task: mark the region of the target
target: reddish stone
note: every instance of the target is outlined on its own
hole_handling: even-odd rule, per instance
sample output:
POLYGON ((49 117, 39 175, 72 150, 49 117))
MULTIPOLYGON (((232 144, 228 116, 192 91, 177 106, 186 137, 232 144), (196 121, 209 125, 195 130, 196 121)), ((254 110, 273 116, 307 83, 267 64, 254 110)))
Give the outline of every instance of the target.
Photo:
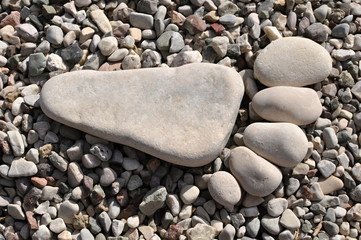
POLYGON ((56 179, 55 181, 54 177, 50 176, 48 176, 44 178, 47 180, 47 185, 50 186, 56 186, 56 179))
POLYGON ((1 28, 7 25, 15 26, 20 24, 20 12, 16 11, 11 12, 8 16, 7 16, 3 19, 1 20, 0 25, 1 28))
POLYGON ((172 23, 177 25, 178 26, 182 26, 184 24, 185 18, 182 14, 177 12, 173 10, 171 11, 169 11, 168 14, 171 18, 171 21, 172 23))
POLYGON ((103 63, 99 69, 99 71, 116 71, 121 69, 121 63, 119 62, 115 62, 113 63, 109 62, 105 62, 104 65, 103 63))
POLYGON ((32 182, 34 186, 41 188, 45 187, 47 184, 48 183, 46 179, 44 178, 36 177, 32 177, 31 179, 31 183, 32 182))
POLYGON ((12 153, 12 151, 8 142, 9 141, 3 140, 0 139, 0 149, 2 149, 3 153, 6 155, 11 155, 12 153))
POLYGON ((130 26, 129 24, 123 24, 119 26, 114 29, 113 32, 114 36, 119 38, 124 37, 126 36, 129 30, 130 26))
POLYGON ((214 24, 210 24, 210 25, 217 35, 221 35, 225 30, 224 26, 222 24, 216 23, 212 23, 214 24))
POLYGON ((138 212, 138 208, 133 205, 128 205, 126 208, 121 211, 119 216, 120 218, 124 218, 126 219, 137 214, 138 212))
POLYGON ((87 228, 89 225, 89 217, 88 215, 84 215, 80 214, 78 215, 74 215, 73 221, 72 226, 73 224, 74 229, 79 230, 84 229, 82 228, 87 228))
POLYGON ((309 170, 307 174, 307 177, 311 178, 315 176, 318 171, 318 169, 311 169, 313 170, 309 170))
POLYGON ((27 220, 31 230, 37 230, 39 227, 37 221, 34 217, 34 212, 30 211, 26 211, 25 214, 26 214, 27 220))
POLYGON ((206 30, 207 26, 206 22, 200 18, 196 15, 192 14, 194 15, 191 15, 186 18, 184 23, 183 26, 190 34, 194 35, 198 33, 200 33, 206 30))
POLYGON ((167 239, 171 240, 175 240, 179 239, 179 238, 183 231, 183 228, 180 226, 174 225, 170 225, 168 230, 167 233, 167 239))

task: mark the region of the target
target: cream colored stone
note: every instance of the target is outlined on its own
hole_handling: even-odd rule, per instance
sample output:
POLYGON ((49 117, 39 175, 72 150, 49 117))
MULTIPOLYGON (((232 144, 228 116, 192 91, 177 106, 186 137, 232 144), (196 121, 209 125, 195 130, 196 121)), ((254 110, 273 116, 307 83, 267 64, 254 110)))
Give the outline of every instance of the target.
POLYGON ((263 84, 267 86, 305 86, 323 81, 330 73, 332 68, 332 60, 328 52, 320 45, 306 38, 294 37, 285 37, 272 42, 259 53, 254 64, 254 69, 255 77, 263 84))
POLYGON ((116 38, 112 36, 108 36, 110 37, 106 37, 102 39, 101 39, 98 45, 99 50, 101 51, 102 55, 106 56, 110 56, 117 48, 118 44, 118 42, 116 38))
POLYGON ((303 160, 306 155, 308 148, 308 141, 305 134, 303 132, 297 125, 290 123, 263 123, 253 123, 246 128, 243 134, 243 140, 246 146, 261 156, 275 164, 282 167, 294 167, 303 160))
POLYGON ((133 147, 140 150, 172 163, 187 166, 201 166, 207 164, 215 159, 225 146, 235 122, 244 90, 242 79, 238 73, 230 68, 214 64, 201 63, 185 65, 177 68, 154 68, 108 72, 86 71, 76 71, 56 76, 46 82, 41 91, 41 107, 45 114, 57 121, 104 139, 133 147))
POLYGON ((323 193, 324 194, 329 194, 335 191, 342 189, 344 185, 342 180, 332 175, 331 176, 325 179, 318 182, 323 193))
POLYGON ((101 9, 97 9, 90 12, 90 15, 93 20, 97 25, 99 28, 103 33, 107 33, 113 30, 110 23, 107 17, 101 9))
POLYGON ((129 34, 134 38, 135 42, 140 42, 142 39, 142 30, 138 28, 129 28, 129 34))
POLYGON ((250 194, 255 196, 262 197, 266 196, 270 194, 279 186, 282 181, 282 174, 279 168, 274 165, 263 158, 259 156, 251 150, 245 147, 239 147, 232 149, 231 154, 229 158, 229 165, 231 172, 235 177, 238 181, 243 189, 250 194))
POLYGON ((82 29, 80 33, 79 40, 80 43, 83 43, 89 39, 91 39, 93 36, 95 32, 95 30, 89 27, 86 27, 82 29))
POLYGON ((263 28, 264 31, 269 40, 274 41, 282 38, 282 34, 280 33, 276 27, 272 26, 267 26, 263 28))
POLYGON ((218 171, 212 175, 208 183, 208 189, 210 194, 215 201, 222 205, 227 209, 231 211, 236 204, 240 201, 241 197, 241 189, 236 179, 229 173, 225 171, 218 171))
POLYGON ((313 89, 307 88, 283 86, 267 88, 257 93, 252 100, 252 106, 255 112, 261 117, 269 121, 280 122, 289 122, 298 125, 306 125, 316 121, 322 112, 322 107, 318 95, 313 89))

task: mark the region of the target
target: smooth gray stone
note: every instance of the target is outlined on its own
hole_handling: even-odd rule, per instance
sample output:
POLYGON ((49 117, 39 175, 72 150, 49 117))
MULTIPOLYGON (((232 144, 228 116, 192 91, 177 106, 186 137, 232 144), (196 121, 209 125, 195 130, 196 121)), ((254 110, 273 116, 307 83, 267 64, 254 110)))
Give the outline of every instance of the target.
POLYGON ((213 64, 199 63, 173 68, 156 68, 129 70, 109 72, 85 71, 71 72, 56 76, 46 82, 42 89, 40 102, 42 109, 47 116, 61 123, 107 140, 127 145, 169 162, 185 166, 201 166, 207 164, 216 158, 225 146, 235 122, 244 91, 242 79, 238 73, 232 69, 227 67, 213 64))

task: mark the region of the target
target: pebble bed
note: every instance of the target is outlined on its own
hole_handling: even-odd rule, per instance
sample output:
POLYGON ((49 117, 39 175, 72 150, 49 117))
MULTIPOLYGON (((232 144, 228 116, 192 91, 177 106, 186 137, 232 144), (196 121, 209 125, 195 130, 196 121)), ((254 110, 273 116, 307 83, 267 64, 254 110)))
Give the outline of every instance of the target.
MULTIPOLYGON (((101 1, 93 0, 58 1, 40 0, 3 0, 1 4, 0 25, 0 157, 0 239, 91 239, 152 239, 218 239, 222 240, 241 239, 356 239, 361 240, 361 153, 359 149, 361 142, 361 84, 359 80, 361 52, 361 6, 358 2, 306 1, 273 1, 177 0, 101 1), (131 148, 103 140, 51 120, 42 112, 39 103, 41 88, 49 78, 65 72, 86 69, 108 71, 155 67, 175 67, 198 62, 216 63, 236 69, 243 77, 246 95, 243 100, 232 135, 219 157, 206 166, 190 168, 167 163, 131 148), (278 186, 265 196, 258 192, 253 196, 237 190, 238 170, 232 168, 235 157, 232 153, 252 151, 242 146, 252 147, 252 130, 246 128, 250 123, 262 121, 260 116, 265 108, 253 109, 249 104, 252 99, 274 88, 265 88, 259 68, 255 62, 264 48, 273 41, 292 36, 299 36, 313 40, 325 49, 333 59, 331 73, 321 82, 308 82, 307 91, 314 90, 321 102, 322 113, 310 122, 306 115, 302 122, 294 122, 306 133, 307 150, 306 157, 294 167, 280 167, 278 186), (235 193, 225 201, 216 189, 221 188, 220 179, 225 180, 223 191, 235 193)), ((306 58, 298 65, 311 67, 318 63, 321 70, 323 65, 306 58)), ((297 112, 302 102, 296 100, 290 112, 297 112)), ((286 86, 282 92, 293 93, 286 86)), ((316 112, 314 103, 309 109, 316 112)), ((265 111, 263 119, 270 115, 265 111)), ((285 57, 293 52, 284 52, 285 57)), ((304 100, 313 102, 311 97, 304 100)))

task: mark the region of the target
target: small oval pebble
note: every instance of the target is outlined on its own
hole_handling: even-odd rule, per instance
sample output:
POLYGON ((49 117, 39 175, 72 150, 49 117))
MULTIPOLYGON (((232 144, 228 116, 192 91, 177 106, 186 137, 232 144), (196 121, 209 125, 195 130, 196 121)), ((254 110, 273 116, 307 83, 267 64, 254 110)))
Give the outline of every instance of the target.
POLYGON ((208 189, 211 195, 214 200, 222 205, 227 209, 232 210, 234 205, 238 203, 240 201, 241 197, 241 190, 239 185, 237 181, 230 173, 224 171, 220 171, 215 173, 211 176, 211 177, 208 183, 208 189))
POLYGON ((251 150, 245 147, 238 147, 233 149, 232 150, 229 159, 229 165, 231 172, 235 177, 238 181, 243 189, 252 195, 261 197, 266 196, 270 194, 278 187, 282 180, 282 174, 279 168, 274 165, 263 158, 259 156, 251 150))
POLYGON ((304 133, 298 126, 291 123, 253 123, 244 130, 243 140, 246 146, 261 156, 275 164, 282 167, 293 167, 303 160, 307 152, 308 146, 308 141, 304 133))
POLYGON ((281 38, 272 42, 260 52, 254 64, 254 72, 257 79, 263 84, 270 87, 273 86, 305 86, 323 81, 330 73, 332 68, 332 60, 329 53, 320 45, 306 38, 294 37, 288 37, 286 38, 281 38))
POLYGON ((180 197, 184 204, 192 204, 197 198, 200 192, 199 188, 195 186, 191 185, 185 185, 181 190, 179 194, 180 197))
POLYGON ((306 125, 316 121, 322 112, 322 106, 317 94, 313 89, 298 87, 279 86, 265 89, 257 93, 252 100, 252 106, 255 112, 261 117, 267 120, 277 122, 289 122, 298 125, 306 125))

